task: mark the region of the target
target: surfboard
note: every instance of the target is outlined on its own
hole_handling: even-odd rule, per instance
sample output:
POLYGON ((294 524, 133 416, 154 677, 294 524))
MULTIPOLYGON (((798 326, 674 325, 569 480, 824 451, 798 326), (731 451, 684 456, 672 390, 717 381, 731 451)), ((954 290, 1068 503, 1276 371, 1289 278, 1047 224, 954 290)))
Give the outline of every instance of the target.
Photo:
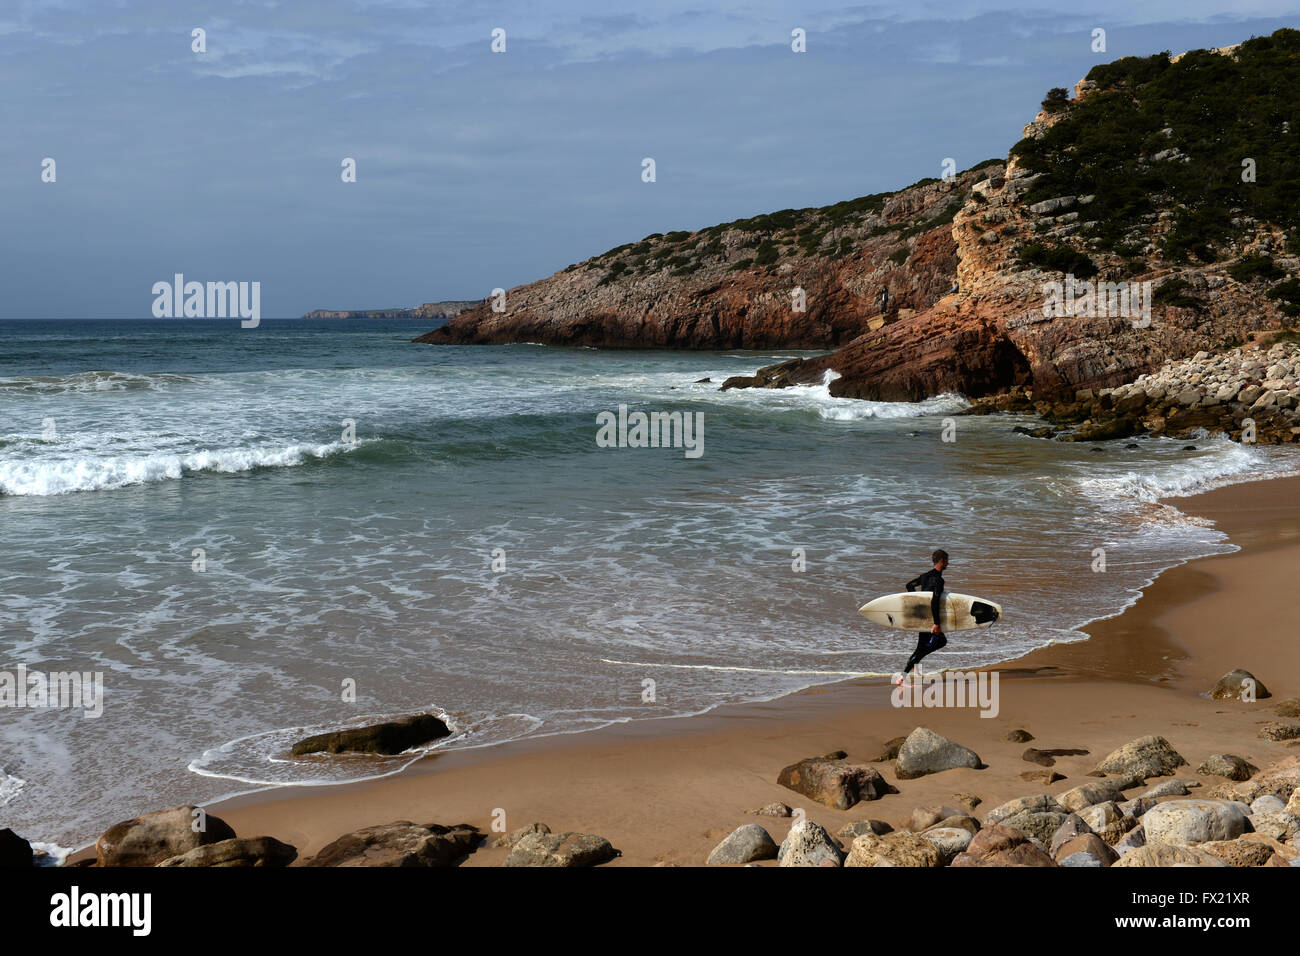
MULTIPOLYGON (((933 623, 931 612, 932 593, 928 590, 890 594, 873 600, 859 608, 859 613, 873 622, 890 628, 911 631, 927 631, 933 623)), ((944 590, 941 605, 941 629, 946 632, 989 627, 1002 617, 1002 609, 997 603, 981 598, 944 590)))

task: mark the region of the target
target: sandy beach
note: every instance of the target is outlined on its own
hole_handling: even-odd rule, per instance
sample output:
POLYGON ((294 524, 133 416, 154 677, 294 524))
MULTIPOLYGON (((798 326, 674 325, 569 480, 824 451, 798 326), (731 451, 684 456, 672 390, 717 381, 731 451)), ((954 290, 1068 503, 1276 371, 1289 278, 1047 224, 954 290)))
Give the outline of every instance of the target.
MULTIPOLYGON (((1088 641, 1048 647, 999 666, 1000 712, 983 718, 975 708, 894 708, 886 681, 852 679, 763 703, 724 707, 702 716, 636 721, 582 734, 523 740, 489 748, 430 756, 396 777, 343 786, 281 789, 226 800, 208 808, 244 835, 269 835, 298 848, 300 864, 348 830, 399 820, 476 826, 491 835, 494 815, 504 811, 507 830, 542 821, 554 830, 600 834, 622 853, 612 866, 701 865, 718 841, 743 823, 760 822, 780 843, 791 821, 746 813, 776 801, 800 808, 833 833, 852 820, 879 819, 904 827, 915 806, 956 802, 958 794, 980 797, 976 816, 1008 799, 1036 792, 1059 793, 1088 781, 1086 775, 1105 754, 1141 735, 1163 735, 1189 763, 1179 774, 1187 778, 1212 753, 1234 753, 1261 767, 1298 752, 1296 746, 1259 739, 1258 726, 1273 719, 1275 702, 1300 695, 1300 647, 1285 616, 1292 608, 1293 570, 1300 558, 1300 477, 1234 485, 1169 502, 1185 513, 1213 521, 1242 550, 1193 561, 1163 573, 1124 614, 1090 625, 1088 641), (841 749, 854 761, 872 761, 888 740, 905 734, 922 725, 977 751, 987 769, 955 769, 913 780, 896 780, 891 762, 875 765, 900 792, 838 812, 776 784, 780 769, 803 758, 841 749), (1020 758, 1026 745, 1002 740, 1016 727, 1033 733, 1035 748, 1086 748, 1088 755, 1060 757, 1054 769, 1066 777, 1048 786, 1025 782, 1020 774, 1040 768, 1020 758), (1236 667, 1252 671, 1274 696, 1254 704, 1210 700, 1207 693, 1219 677, 1236 667)), ((508 852, 492 839, 463 863, 467 866, 499 866, 508 852)), ((1224 778, 1205 777, 1207 789, 1224 778)))

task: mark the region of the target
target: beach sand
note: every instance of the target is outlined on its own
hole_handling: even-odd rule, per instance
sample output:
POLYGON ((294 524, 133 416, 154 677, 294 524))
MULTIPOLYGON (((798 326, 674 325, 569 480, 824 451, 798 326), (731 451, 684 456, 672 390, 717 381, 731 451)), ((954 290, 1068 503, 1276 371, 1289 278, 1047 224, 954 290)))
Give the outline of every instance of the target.
MULTIPOLYGON (((1263 767, 1300 749, 1256 736, 1280 699, 1300 696, 1300 646, 1295 637, 1295 568, 1300 566, 1300 482, 1299 478, 1240 484, 1169 502, 1181 511, 1213 520, 1241 551, 1197 560, 1165 572, 1122 615, 1090 625, 1088 641, 1051 646, 995 668, 1000 680, 1000 713, 983 718, 975 708, 894 708, 886 680, 862 678, 814 688, 766 703, 721 707, 706 715, 631 722, 581 734, 524 740, 489 748, 430 756, 395 777, 344 786, 282 789, 230 799, 208 808, 245 836, 271 835, 298 848, 299 864, 335 838, 353 829, 400 820, 445 824, 470 823, 491 834, 494 811, 503 810, 508 831, 539 820, 554 830, 600 834, 622 852, 612 866, 701 865, 716 843, 741 824, 759 822, 780 843, 792 821, 745 813, 775 801, 798 807, 833 833, 849 822, 871 818, 905 826, 915 806, 957 802, 957 793, 981 797, 976 816, 1011 798, 1038 792, 1059 793, 1091 780, 1086 775, 1108 752, 1144 734, 1163 735, 1190 762, 1178 776, 1195 777, 1195 768, 1213 753, 1233 753, 1263 767), (871 761, 891 738, 904 735, 922 725, 975 750, 988 768, 951 770, 914 780, 896 780, 891 762, 874 765, 900 792, 838 812, 776 784, 780 769, 803 758, 843 749, 854 761, 871 761), (1003 735, 1015 728, 1027 729, 1038 748, 1085 748, 1089 755, 1057 758, 1055 769, 1067 778, 1047 786, 1022 780, 1022 772, 1042 769, 1020 758, 1027 744, 1004 742, 1003 735), (1219 677, 1237 667, 1252 671, 1274 696, 1254 704, 1210 700, 1206 694, 1219 677)), ((498 866, 508 853, 491 839, 462 865, 498 866)), ((1205 790, 1223 780, 1204 776, 1205 790)), ((941 667, 942 651, 930 660, 941 667)))

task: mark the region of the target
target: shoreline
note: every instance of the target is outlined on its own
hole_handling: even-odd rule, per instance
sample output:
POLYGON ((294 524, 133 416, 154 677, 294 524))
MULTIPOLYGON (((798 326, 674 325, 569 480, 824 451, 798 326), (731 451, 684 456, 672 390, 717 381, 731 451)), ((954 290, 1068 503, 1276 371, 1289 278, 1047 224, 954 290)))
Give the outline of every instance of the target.
MULTIPOLYGON (((846 823, 869 817, 904 826, 914 806, 954 801, 956 793, 976 793, 986 809, 1027 792, 1059 792, 1087 781, 1085 774, 1109 751, 1147 733, 1165 736, 1189 761, 1185 776, 1212 753, 1237 753, 1261 767, 1298 752, 1295 747, 1256 738, 1256 725, 1273 716, 1271 702, 1300 695, 1300 650, 1272 620, 1281 613, 1288 592, 1287 569, 1300 555, 1300 476, 1228 484, 1196 495, 1164 500, 1186 514, 1211 520, 1239 550, 1189 560, 1161 572, 1124 611, 1086 626, 1086 641, 1054 644, 979 671, 996 672, 1002 685, 1001 711, 990 719, 973 710, 894 708, 886 680, 856 677, 756 703, 722 705, 702 714, 632 720, 589 731, 530 737, 475 749, 429 754, 394 775, 346 784, 264 788, 204 805, 243 835, 271 835, 298 848, 300 864, 344 832, 406 818, 421 823, 474 824, 490 838, 461 865, 500 865, 507 851, 493 845, 492 815, 504 809, 508 832, 539 820, 552 828, 601 834, 623 853, 609 865, 701 865, 711 848, 737 826, 758 821, 780 842, 790 821, 744 813, 774 801, 805 808, 809 817, 834 832, 846 823), (927 726, 979 752, 988 768, 952 770, 909 781, 895 781, 890 763, 875 765, 902 792, 840 812, 813 802, 775 783, 780 768, 815 754, 844 749, 853 761, 870 762, 889 740, 918 726, 927 726), (1079 747, 1090 754, 1056 759, 1064 779, 1047 787, 1019 778, 1037 766, 1018 759, 1023 746, 1000 740, 1005 731, 1023 726, 1045 747, 1079 747), (1274 696, 1255 704, 1211 700, 1205 695, 1219 677, 1238 666, 1252 671, 1274 696)), ((69 862, 85 858, 94 847, 70 853, 69 862)), ((1224 778, 1204 777, 1207 789, 1224 778)))

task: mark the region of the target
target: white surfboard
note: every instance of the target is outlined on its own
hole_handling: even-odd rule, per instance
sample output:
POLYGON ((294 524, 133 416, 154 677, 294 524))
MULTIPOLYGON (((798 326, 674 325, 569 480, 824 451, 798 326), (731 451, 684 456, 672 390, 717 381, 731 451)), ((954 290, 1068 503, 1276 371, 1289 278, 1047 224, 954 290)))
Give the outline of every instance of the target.
MULTIPOLYGON (((929 630, 933 622, 931 612, 932 594, 929 590, 891 594, 877 598, 859 608, 859 613, 873 622, 891 628, 916 632, 929 630)), ((942 599, 940 627, 944 631, 956 631, 988 627, 1002 617, 1001 606, 985 599, 944 590, 942 599)))

